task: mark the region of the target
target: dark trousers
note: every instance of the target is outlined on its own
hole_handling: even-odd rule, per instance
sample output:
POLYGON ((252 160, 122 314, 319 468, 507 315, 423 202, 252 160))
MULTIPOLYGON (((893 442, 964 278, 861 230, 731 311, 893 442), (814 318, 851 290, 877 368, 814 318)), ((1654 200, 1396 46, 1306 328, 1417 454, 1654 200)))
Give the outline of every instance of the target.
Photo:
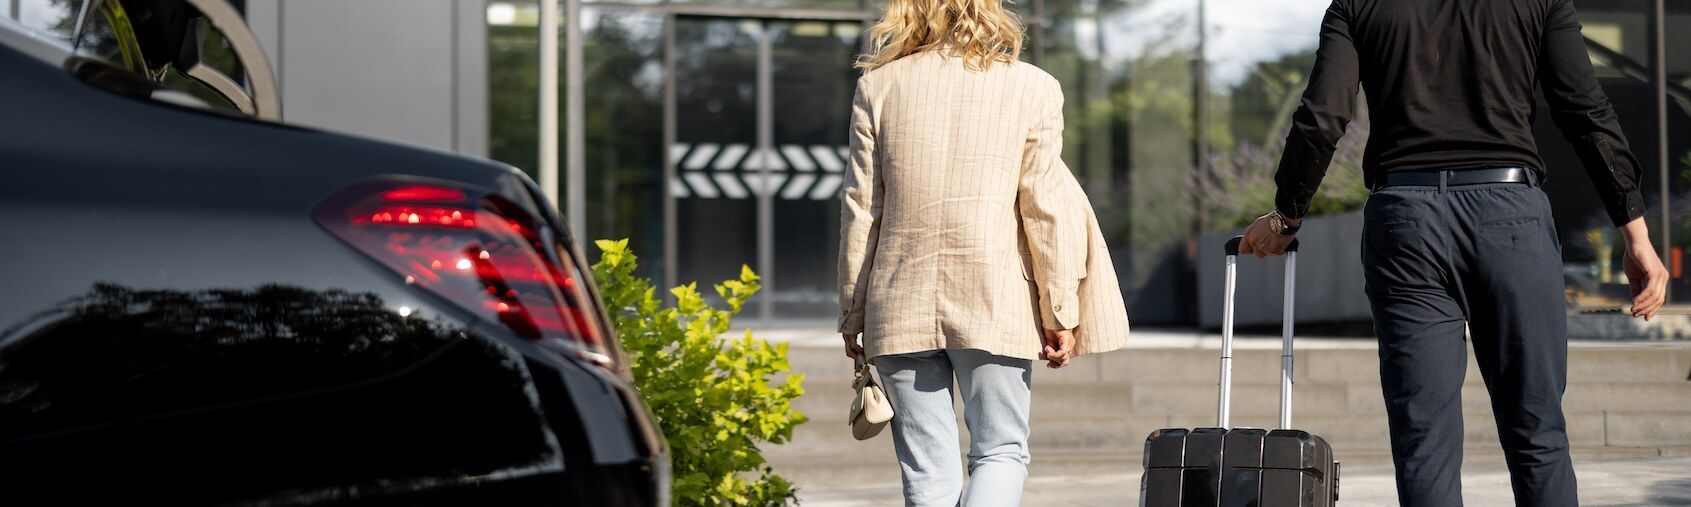
POLYGON ((1535 185, 1502 183, 1441 188, 1412 186, 1387 187, 1374 193, 1366 204, 1362 260, 1379 343, 1382 388, 1389 421, 1398 492, 1402 506, 1461 506, 1460 469, 1464 449, 1463 408, 1460 398, 1466 367, 1465 327, 1488 392, 1518 505, 1577 505, 1576 488, 1561 403, 1566 381, 1566 328, 1561 255, 1548 199, 1535 185))

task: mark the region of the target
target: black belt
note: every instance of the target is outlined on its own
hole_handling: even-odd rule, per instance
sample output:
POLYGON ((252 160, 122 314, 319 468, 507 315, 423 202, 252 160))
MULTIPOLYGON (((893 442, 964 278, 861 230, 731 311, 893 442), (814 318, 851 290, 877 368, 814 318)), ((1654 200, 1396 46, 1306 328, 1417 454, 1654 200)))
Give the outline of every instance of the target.
POLYGON ((1496 168, 1390 172, 1381 176, 1375 186, 1376 190, 1387 187, 1404 186, 1430 186, 1443 188, 1453 186, 1500 183, 1514 183, 1533 184, 1535 175, 1531 169, 1520 167, 1500 167, 1496 168))

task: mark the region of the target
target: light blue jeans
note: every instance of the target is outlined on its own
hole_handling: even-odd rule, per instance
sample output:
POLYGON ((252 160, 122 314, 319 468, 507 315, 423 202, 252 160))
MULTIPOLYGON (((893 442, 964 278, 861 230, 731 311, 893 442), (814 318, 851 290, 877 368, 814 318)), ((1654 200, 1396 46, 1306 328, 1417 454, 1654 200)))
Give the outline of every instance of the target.
POLYGON ((907 506, 1019 506, 1030 456, 1028 451, 1031 361, 994 355, 980 350, 956 349, 881 356, 873 359, 895 413, 890 425, 903 479, 903 491, 907 506), (957 424, 953 404, 953 379, 964 403, 964 419, 970 434, 968 461, 968 492, 964 493, 957 424))

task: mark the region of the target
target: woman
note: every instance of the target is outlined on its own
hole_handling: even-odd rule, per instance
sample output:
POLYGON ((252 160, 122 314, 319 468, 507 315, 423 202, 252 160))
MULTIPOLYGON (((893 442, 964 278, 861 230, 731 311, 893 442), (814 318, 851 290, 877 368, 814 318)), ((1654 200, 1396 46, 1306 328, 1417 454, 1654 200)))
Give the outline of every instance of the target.
MULTIPOLYGON (((997 0, 891 0, 884 18, 870 30, 871 51, 857 63, 866 73, 858 80, 852 115, 850 172, 843 191, 839 269, 843 314, 839 322, 848 355, 876 364, 896 414, 891 423, 907 505, 1017 505, 1027 473, 1031 362, 1043 358, 1052 369, 1064 366, 1078 351, 1074 332, 1083 313, 1080 296, 1091 253, 1103 250, 1089 205, 1060 157, 1063 127, 1061 90, 1055 78, 1018 60, 1024 26, 997 0), (968 458, 969 490, 964 496, 951 388, 954 378, 962 396, 970 439, 968 458)), ((1120 292, 1115 292, 1109 307, 1120 308, 1120 292)), ((1125 338, 1125 310, 1117 334, 1125 338)))

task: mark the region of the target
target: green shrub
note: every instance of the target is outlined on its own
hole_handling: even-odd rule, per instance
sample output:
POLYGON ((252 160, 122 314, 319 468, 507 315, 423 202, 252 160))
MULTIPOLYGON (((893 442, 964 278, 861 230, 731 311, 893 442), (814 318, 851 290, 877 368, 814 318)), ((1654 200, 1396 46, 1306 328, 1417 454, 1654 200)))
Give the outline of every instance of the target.
POLYGON ((673 497, 678 505, 781 505, 795 500, 793 485, 771 471, 757 446, 760 441, 778 445, 791 440, 793 428, 807 419, 790 404, 803 393, 801 373, 788 374, 784 383, 777 386, 771 377, 790 369, 787 343, 773 344, 754 338, 749 330, 740 339, 722 339, 746 300, 760 289, 759 277, 744 265, 739 280, 726 280, 714 288, 729 308, 721 310, 709 304, 692 283, 671 289, 676 306, 663 305, 650 280, 635 276, 636 258, 623 241, 597 240, 602 255, 591 268, 632 368, 635 383, 659 424, 669 448, 674 476, 673 497))

